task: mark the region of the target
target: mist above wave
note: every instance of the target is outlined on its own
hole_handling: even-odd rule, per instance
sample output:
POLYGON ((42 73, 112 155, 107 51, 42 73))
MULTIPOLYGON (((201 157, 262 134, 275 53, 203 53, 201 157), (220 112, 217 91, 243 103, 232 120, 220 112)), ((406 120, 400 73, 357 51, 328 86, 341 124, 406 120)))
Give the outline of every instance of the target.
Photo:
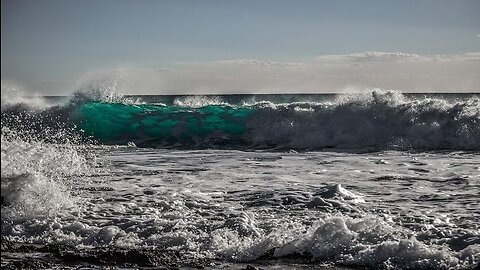
POLYGON ((34 109, 41 109, 47 107, 47 105, 42 97, 37 95, 31 95, 27 96, 26 92, 20 86, 10 82, 2 80, 1 83, 1 108, 2 110, 9 107, 20 105, 22 105, 27 108, 34 109))

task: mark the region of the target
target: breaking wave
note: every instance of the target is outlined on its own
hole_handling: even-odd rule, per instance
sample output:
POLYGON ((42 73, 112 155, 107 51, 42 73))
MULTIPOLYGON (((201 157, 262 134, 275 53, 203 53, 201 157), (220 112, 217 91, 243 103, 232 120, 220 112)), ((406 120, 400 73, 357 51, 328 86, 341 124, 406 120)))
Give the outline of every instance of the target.
POLYGON ((480 150, 480 102, 478 97, 473 97, 467 100, 459 101, 434 98, 419 99, 409 98, 397 92, 374 91, 369 95, 338 96, 335 100, 324 102, 294 102, 278 104, 266 101, 240 105, 231 104, 222 101, 221 97, 195 97, 178 99, 169 105, 158 103, 139 102, 117 96, 108 91, 106 95, 100 95, 94 91, 87 91, 76 94, 67 104, 27 113, 23 105, 17 105, 2 109, 2 121, 7 122, 12 119, 10 127, 21 126, 22 131, 30 129, 42 122, 41 128, 53 129, 66 126, 74 129, 86 138, 90 138, 102 144, 126 144, 130 142, 140 147, 196 149, 212 148, 221 149, 284 149, 307 150, 342 149, 382 150, 386 149, 443 150, 480 150))

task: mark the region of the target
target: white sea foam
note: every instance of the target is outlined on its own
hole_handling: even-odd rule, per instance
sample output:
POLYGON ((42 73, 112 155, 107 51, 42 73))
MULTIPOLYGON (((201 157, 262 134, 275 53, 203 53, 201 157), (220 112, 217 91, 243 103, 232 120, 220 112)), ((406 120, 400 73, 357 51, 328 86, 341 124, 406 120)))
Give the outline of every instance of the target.
POLYGON ((179 106, 195 108, 198 108, 213 105, 218 105, 229 106, 229 104, 223 101, 220 97, 216 96, 208 96, 197 95, 193 96, 188 96, 176 98, 174 101, 174 105, 179 106))
POLYGON ((273 250, 273 257, 278 258, 284 257, 307 256, 319 261, 327 261, 345 265, 369 267, 373 268, 402 269, 466 269, 480 260, 480 256, 474 253, 480 249, 480 245, 472 245, 459 252, 455 252, 441 245, 427 245, 419 241, 407 230, 398 227, 374 216, 368 216, 364 218, 354 218, 338 216, 323 217, 309 228, 299 224, 283 224, 276 230, 267 235, 263 235, 259 237, 243 237, 234 231, 222 229, 213 233, 213 247, 221 255, 237 261, 252 261, 268 254, 273 250))

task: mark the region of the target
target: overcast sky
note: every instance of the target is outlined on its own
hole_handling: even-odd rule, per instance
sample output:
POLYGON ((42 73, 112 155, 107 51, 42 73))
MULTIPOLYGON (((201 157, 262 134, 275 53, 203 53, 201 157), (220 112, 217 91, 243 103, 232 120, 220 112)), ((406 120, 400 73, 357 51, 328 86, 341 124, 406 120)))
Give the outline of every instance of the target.
POLYGON ((19 85, 28 91, 43 94, 66 94, 91 81, 115 82, 121 92, 132 94, 229 93, 337 92, 355 88, 383 88, 407 91, 453 92, 480 91, 480 0, 415 0, 393 1, 382 0, 320 1, 245 0, 241 1, 193 1, 62 0, 1 0, 1 84, 19 85))

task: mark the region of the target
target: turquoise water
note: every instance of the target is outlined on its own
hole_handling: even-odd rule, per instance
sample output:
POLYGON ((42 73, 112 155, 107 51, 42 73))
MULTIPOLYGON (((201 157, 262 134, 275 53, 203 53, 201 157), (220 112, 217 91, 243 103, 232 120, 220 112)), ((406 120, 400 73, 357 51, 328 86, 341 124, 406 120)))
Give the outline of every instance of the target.
POLYGON ((186 145, 197 145, 206 141, 216 144, 221 144, 227 141, 233 142, 237 137, 238 141, 245 132, 245 119, 252 114, 255 109, 247 107, 235 107, 212 105, 199 108, 193 108, 178 106, 167 106, 146 104, 142 105, 129 105, 118 103, 89 102, 81 105, 74 113, 74 120, 87 136, 92 136, 99 141, 112 143, 123 144, 130 142, 141 144, 174 145, 179 144, 186 145))

